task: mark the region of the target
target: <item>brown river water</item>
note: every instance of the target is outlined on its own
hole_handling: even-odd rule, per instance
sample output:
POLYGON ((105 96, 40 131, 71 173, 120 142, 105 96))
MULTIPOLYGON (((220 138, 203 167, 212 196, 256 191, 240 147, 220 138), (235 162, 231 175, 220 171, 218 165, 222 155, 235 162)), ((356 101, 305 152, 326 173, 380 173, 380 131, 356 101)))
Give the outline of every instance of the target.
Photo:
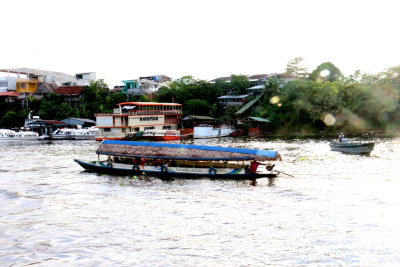
POLYGON ((326 265, 333 266, 400 266, 400 139, 379 139, 371 156, 348 155, 330 151, 328 139, 302 139, 284 140, 223 138, 187 142, 197 144, 279 150, 283 159, 275 168, 293 176, 282 175, 275 179, 260 179, 255 187, 248 181, 198 179, 180 179, 165 181, 152 177, 139 178, 102 175, 86 172, 72 159, 96 160, 95 150, 100 143, 94 141, 14 142, 0 141, 0 266, 267 266, 326 265))

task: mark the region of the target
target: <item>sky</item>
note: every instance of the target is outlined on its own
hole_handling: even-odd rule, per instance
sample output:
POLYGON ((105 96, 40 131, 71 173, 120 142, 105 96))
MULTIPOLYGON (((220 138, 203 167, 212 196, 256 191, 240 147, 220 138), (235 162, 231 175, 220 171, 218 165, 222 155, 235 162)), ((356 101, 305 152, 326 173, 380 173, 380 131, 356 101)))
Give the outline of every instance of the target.
POLYGON ((331 62, 347 76, 359 70, 363 73, 377 73, 400 64, 400 40, 398 16, 400 1, 392 0, 361 1, 355 0, 337 1, 313 0, 242 0, 148 0, 144 1, 128 0, 56 0, 18 0, 10 1, 1 1, 0 30, 0 69, 25 67, 66 73, 97 72, 97 79, 103 79, 112 88, 123 80, 135 79, 139 77, 162 74, 176 79, 186 75, 191 75, 198 79, 208 80, 233 74, 263 74, 284 72, 288 62, 297 57, 304 58, 302 65, 310 72, 323 62, 331 62))

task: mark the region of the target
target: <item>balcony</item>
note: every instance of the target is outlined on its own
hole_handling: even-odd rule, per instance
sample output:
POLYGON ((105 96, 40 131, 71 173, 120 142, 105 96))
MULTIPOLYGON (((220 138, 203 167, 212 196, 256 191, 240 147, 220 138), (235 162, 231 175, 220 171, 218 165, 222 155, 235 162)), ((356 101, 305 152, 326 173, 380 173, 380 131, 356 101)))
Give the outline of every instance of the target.
POLYGON ((136 111, 124 112, 120 113, 118 110, 118 112, 110 113, 98 113, 94 115, 96 116, 104 116, 119 115, 123 116, 134 115, 180 115, 182 114, 182 110, 148 110, 146 111, 136 111))

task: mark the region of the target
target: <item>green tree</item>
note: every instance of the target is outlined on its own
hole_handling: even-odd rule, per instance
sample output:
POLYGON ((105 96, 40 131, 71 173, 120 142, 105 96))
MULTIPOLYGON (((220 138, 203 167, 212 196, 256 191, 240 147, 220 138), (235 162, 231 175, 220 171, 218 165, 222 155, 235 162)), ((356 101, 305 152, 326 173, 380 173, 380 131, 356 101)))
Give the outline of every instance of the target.
POLYGON ((15 111, 7 111, 2 117, 0 123, 1 127, 8 128, 17 127, 22 125, 21 123, 21 119, 15 111))
POLYGON ((309 79, 315 81, 325 82, 327 81, 331 82, 340 80, 344 77, 340 70, 333 64, 330 62, 326 62, 321 64, 309 75, 309 79))
POLYGON ((287 63, 286 70, 286 74, 296 77, 296 79, 301 78, 306 78, 307 74, 308 75, 306 67, 302 67, 300 66, 302 62, 304 59, 301 57, 297 57, 287 63))
POLYGON ((210 110, 210 106, 207 101, 200 99, 193 99, 185 101, 184 105, 186 114, 197 115, 209 114, 210 110))
POLYGON ((231 79, 230 86, 233 92, 238 95, 244 94, 246 93, 246 89, 250 87, 250 83, 246 75, 231 75, 231 79))
POLYGON ((217 102, 217 97, 221 94, 221 89, 203 80, 197 80, 190 76, 185 76, 170 83, 168 87, 166 86, 160 88, 157 93, 157 101, 162 102, 172 102, 179 103, 183 104, 183 111, 184 115, 189 114, 199 114, 200 111, 205 112, 201 115, 209 115, 211 111, 211 107, 217 102), (199 110, 194 109, 195 106, 197 106, 199 110), (204 105, 208 107, 203 109, 204 105))
POLYGON ((107 84, 104 83, 104 80, 100 79, 97 81, 92 81, 90 85, 84 87, 81 100, 81 105, 82 109, 81 114, 86 118, 94 119, 94 113, 104 112, 107 110, 108 106, 106 102, 106 98, 110 93, 107 84))

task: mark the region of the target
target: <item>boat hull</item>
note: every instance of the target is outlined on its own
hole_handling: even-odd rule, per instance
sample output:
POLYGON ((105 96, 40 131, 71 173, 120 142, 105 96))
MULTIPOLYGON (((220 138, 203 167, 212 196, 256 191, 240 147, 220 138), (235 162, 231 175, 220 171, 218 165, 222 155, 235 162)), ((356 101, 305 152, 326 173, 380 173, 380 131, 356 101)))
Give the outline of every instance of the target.
POLYGON ((343 142, 345 143, 335 142, 330 142, 330 147, 332 151, 337 151, 348 154, 362 154, 369 155, 372 151, 374 148, 375 143, 371 142, 365 143, 343 142))
POLYGON ((174 171, 167 169, 167 171, 163 171, 161 167, 158 169, 154 166, 152 170, 150 169, 144 169, 134 170, 133 166, 130 168, 125 168, 119 167, 115 164, 108 166, 102 162, 95 161, 91 162, 87 162, 75 159, 73 160, 86 170, 99 173, 115 175, 147 175, 158 176, 162 178, 180 178, 178 177, 195 179, 197 178, 208 177, 214 179, 223 179, 246 180, 253 180, 261 178, 274 178, 278 176, 278 173, 236 173, 223 173, 219 174, 217 170, 214 174, 201 173, 189 172, 180 172, 174 171))

